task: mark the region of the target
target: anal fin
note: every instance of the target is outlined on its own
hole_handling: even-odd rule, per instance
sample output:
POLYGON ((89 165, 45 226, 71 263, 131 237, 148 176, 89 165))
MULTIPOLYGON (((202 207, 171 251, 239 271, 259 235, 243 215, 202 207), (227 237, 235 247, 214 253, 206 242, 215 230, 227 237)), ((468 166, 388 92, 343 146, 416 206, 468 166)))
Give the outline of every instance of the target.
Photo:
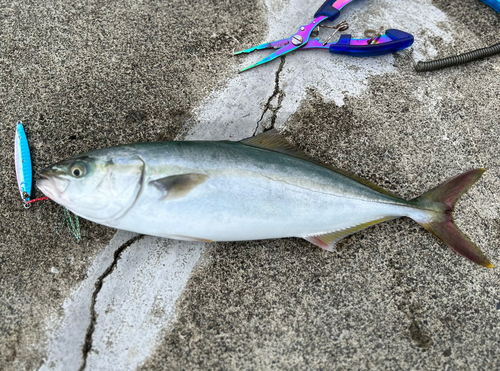
POLYGON ((393 219, 393 217, 387 217, 379 219, 357 225, 348 228, 322 234, 303 237, 306 240, 330 252, 334 251, 335 243, 347 236, 355 233, 363 229, 367 228, 371 226, 387 220, 393 219))
POLYGON ((201 242, 214 242, 213 240, 200 238, 183 235, 165 234, 161 236, 163 237, 182 241, 201 242))

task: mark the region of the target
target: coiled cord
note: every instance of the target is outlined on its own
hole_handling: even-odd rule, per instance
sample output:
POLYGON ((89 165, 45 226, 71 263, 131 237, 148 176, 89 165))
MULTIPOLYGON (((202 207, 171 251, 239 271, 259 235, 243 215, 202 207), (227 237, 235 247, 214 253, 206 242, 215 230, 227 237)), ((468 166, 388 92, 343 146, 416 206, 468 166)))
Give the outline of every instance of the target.
POLYGON ((416 72, 425 72, 437 70, 460 65, 481 59, 495 55, 500 53, 500 43, 499 43, 492 46, 476 50, 459 55, 431 61, 424 62, 420 61, 415 66, 416 72))

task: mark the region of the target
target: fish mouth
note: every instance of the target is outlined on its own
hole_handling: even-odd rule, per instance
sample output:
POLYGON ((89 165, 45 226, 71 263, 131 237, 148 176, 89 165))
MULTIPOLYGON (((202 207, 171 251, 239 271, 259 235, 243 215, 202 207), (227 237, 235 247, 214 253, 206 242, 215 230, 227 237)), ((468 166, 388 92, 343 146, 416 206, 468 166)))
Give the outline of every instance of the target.
POLYGON ((36 181, 36 186, 48 197, 52 199, 56 199, 60 198, 66 189, 69 184, 69 181, 60 177, 63 173, 61 171, 52 167, 50 167, 40 171, 39 175, 43 178, 36 181))

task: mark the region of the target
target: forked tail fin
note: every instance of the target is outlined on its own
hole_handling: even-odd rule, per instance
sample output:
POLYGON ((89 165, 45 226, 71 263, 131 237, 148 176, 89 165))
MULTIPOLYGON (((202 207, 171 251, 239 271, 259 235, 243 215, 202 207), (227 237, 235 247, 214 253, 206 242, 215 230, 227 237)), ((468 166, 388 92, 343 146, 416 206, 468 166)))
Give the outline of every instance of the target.
POLYGON ((485 169, 474 169, 457 176, 449 180, 419 197, 413 200, 419 207, 435 211, 437 216, 430 222, 420 223, 424 228, 428 230, 448 245, 452 250, 474 262, 491 269, 493 265, 479 248, 463 233, 458 228, 453 220, 452 214, 455 204, 458 200, 484 173, 485 169))

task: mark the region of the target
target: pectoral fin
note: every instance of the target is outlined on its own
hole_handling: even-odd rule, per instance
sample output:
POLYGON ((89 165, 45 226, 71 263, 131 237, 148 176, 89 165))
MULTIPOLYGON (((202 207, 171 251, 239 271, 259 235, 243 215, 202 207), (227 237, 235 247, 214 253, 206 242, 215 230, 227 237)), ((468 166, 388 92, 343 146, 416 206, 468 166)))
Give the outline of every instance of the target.
POLYGON ((387 220, 394 219, 391 217, 384 218, 357 225, 349 228, 335 231, 323 234, 307 236, 304 239, 330 252, 334 251, 335 243, 347 236, 355 233, 370 226, 374 225, 387 220))
POLYGON ((174 199, 181 198, 185 196, 192 190, 197 186, 201 184, 206 180, 208 176, 204 174, 194 173, 189 173, 185 174, 175 175, 159 179, 149 182, 149 184, 154 186, 163 193, 163 199, 174 199))

